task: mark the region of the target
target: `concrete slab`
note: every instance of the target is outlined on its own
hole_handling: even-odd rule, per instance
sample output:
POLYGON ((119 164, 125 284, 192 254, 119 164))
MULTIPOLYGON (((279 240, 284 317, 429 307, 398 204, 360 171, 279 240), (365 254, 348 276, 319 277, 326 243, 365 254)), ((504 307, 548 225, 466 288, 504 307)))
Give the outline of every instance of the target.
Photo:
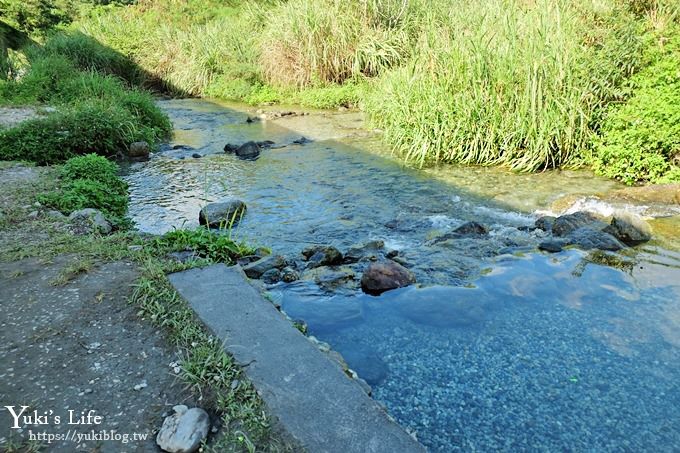
POLYGON ((309 452, 356 453, 379 452, 425 452, 424 448, 410 436, 395 422, 358 385, 345 375, 341 368, 322 353, 249 284, 239 266, 214 265, 201 269, 195 269, 169 275, 169 279, 178 292, 184 297, 208 328, 223 341, 227 350, 244 366, 247 375, 261 393, 273 416, 277 418, 290 435, 309 452))

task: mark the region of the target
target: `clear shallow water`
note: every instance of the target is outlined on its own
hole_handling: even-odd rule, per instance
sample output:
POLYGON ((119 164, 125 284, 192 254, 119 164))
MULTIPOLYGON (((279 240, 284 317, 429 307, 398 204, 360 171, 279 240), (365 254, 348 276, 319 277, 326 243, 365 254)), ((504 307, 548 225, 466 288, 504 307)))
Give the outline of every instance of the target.
POLYGON ((397 290, 376 298, 357 292, 327 293, 307 281, 271 288, 289 316, 306 320, 312 334, 332 345, 372 385, 375 396, 432 451, 680 451, 680 255, 654 243, 632 253, 638 264, 623 271, 588 263, 583 252, 571 251, 549 256, 533 251, 541 237, 517 229, 533 223, 533 211, 566 194, 608 190, 613 184, 575 173, 516 177, 487 169, 454 170, 451 176, 413 170, 381 157, 378 141, 355 131, 353 116, 300 117, 286 121, 245 124, 246 113, 207 102, 193 100, 162 103, 178 129, 174 143, 193 146, 196 150, 169 150, 147 162, 129 168, 132 197, 131 215, 143 231, 162 232, 183 224, 195 225, 201 204, 229 195, 243 199, 250 209, 235 234, 294 258, 308 243, 332 244, 342 249, 370 239, 382 239, 410 263, 423 287, 397 290), (311 144, 264 151, 259 161, 247 162, 220 153, 225 143, 268 139, 286 145, 302 135, 317 140, 311 144), (470 219, 491 226, 490 238, 430 244, 429 239, 470 219), (206 156, 199 159, 190 158, 194 151, 206 156))

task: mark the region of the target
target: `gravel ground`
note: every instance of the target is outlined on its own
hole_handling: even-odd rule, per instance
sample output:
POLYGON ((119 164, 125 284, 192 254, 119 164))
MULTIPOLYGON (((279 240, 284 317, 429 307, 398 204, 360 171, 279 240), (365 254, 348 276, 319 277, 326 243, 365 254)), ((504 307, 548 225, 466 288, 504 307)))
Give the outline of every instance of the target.
POLYGON ((134 308, 126 302, 137 274, 136 268, 128 262, 115 262, 102 265, 62 286, 53 286, 62 270, 76 259, 71 256, 59 256, 48 264, 32 259, 0 264, 0 327, 3 333, 0 351, 3 366, 0 372, 0 401, 2 406, 30 406, 27 412, 37 410, 40 415, 49 415, 48 425, 28 426, 20 430, 9 430, 13 419, 7 410, 0 411, 0 446, 11 440, 27 439, 30 431, 56 434, 101 432, 114 430, 119 435, 147 434, 147 440, 122 442, 108 441, 82 441, 40 442, 50 451, 85 451, 118 452, 158 451, 153 434, 162 424, 162 415, 174 405, 181 403, 193 406, 190 396, 174 373, 170 363, 177 360, 176 354, 162 340, 160 333, 137 319, 134 308), (74 411, 74 421, 83 412, 102 417, 99 424, 69 425, 69 410, 74 411), (55 416, 60 416, 60 424, 55 423, 55 416))

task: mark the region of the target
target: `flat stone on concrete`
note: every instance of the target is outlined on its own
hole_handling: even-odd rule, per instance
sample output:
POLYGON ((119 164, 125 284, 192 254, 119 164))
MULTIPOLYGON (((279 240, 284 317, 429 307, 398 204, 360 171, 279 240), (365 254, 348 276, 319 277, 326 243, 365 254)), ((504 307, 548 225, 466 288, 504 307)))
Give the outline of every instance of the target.
POLYGON ((237 361, 245 366, 245 372, 260 392, 272 415, 276 417, 290 435, 309 452, 365 453, 370 452, 425 452, 424 448, 391 419, 377 403, 373 400, 333 362, 305 337, 248 283, 246 278, 239 266, 214 265, 201 269, 194 269, 169 275, 169 279, 175 288, 188 302, 206 326, 223 341, 227 350, 237 361))

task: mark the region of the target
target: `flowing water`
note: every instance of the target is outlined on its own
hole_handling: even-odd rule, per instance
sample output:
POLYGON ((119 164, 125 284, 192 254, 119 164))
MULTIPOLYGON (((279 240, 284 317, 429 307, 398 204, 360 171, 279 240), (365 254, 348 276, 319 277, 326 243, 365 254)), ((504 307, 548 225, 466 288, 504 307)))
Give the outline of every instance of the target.
POLYGON ((342 249, 377 238, 399 254, 417 275, 419 285, 372 297, 351 288, 329 293, 308 280, 274 286, 269 290, 291 317, 307 321, 310 333, 342 353, 351 368, 371 384, 374 396, 431 451, 680 451, 680 254, 672 249, 678 234, 678 213, 674 208, 626 207, 644 214, 666 210, 653 224, 666 238, 623 253, 619 268, 603 266, 583 251, 571 250, 549 256, 535 251, 541 234, 524 229, 557 200, 574 193, 575 206, 608 210, 615 208, 581 195, 613 190, 617 184, 578 172, 517 175, 491 169, 445 167, 423 171, 406 167, 385 156, 379 139, 363 130, 360 114, 323 113, 250 123, 244 108, 197 100, 161 102, 176 126, 175 141, 149 161, 132 165, 127 171, 132 197, 131 216, 141 230, 155 233, 197 224, 197 214, 202 204, 232 195, 247 202, 248 212, 232 234, 292 258, 309 244, 330 244, 342 249), (244 161, 222 152, 224 144, 248 141, 271 140, 278 144, 255 161, 244 161), (490 236, 432 243, 431 239, 471 219, 490 226, 490 236), (313 140, 310 144, 292 144, 302 135, 313 140), (193 148, 172 149, 172 145, 187 145, 193 148))

